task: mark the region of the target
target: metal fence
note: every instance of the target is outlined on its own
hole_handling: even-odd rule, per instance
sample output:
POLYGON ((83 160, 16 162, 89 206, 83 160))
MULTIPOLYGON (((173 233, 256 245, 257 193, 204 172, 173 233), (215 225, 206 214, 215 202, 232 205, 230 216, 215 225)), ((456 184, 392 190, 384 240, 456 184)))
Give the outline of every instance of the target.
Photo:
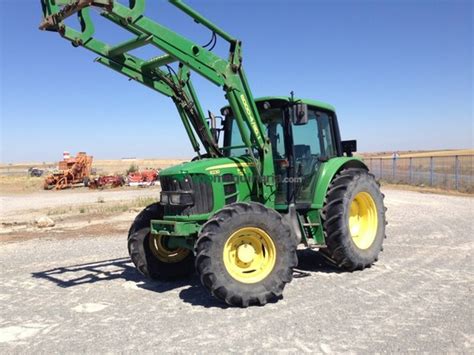
POLYGON ((427 186, 472 193, 474 192, 473 168, 474 155, 457 155, 453 156, 440 156, 389 158, 365 158, 364 160, 373 174, 379 179, 386 182, 398 184, 405 184, 421 186, 427 186))

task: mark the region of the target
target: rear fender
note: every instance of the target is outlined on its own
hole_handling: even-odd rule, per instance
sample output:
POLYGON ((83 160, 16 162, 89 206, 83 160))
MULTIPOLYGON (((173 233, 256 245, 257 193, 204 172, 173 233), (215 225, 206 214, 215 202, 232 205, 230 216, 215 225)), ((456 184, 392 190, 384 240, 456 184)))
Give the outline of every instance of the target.
POLYGON ((358 168, 362 169, 369 170, 367 166, 363 163, 361 159, 352 157, 337 157, 330 160, 321 165, 320 171, 316 187, 316 193, 314 197, 313 203, 313 207, 317 208, 319 209, 323 207, 325 197, 331 183, 335 175, 339 172, 344 169, 351 168, 358 168))

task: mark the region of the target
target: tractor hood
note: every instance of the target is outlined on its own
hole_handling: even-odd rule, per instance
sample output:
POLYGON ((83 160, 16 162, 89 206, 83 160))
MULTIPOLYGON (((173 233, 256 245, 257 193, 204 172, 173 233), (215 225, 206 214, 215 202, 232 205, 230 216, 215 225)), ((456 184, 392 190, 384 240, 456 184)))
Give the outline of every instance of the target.
POLYGON ((234 202, 251 200, 255 191, 254 181, 255 171, 255 164, 250 157, 245 157, 208 158, 185 163, 165 169, 160 172, 161 194, 161 203, 164 207, 164 218, 172 221, 206 220, 217 211, 227 205, 234 202))
POLYGON ((219 175, 222 173, 243 172, 243 170, 247 170, 255 167, 255 164, 250 157, 244 157, 209 158, 183 163, 160 171, 160 176, 172 176, 192 174, 219 175))

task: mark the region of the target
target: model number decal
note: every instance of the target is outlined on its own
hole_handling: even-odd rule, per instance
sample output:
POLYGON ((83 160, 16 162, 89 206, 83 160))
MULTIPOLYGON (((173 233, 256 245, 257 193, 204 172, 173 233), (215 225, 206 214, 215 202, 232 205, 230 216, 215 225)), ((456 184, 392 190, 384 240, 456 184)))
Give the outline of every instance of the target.
POLYGON ((244 107, 244 108, 249 118, 250 122, 250 124, 255 134, 258 139, 262 139, 261 138, 258 125, 255 119, 248 103, 244 95, 242 93, 240 97, 244 107))

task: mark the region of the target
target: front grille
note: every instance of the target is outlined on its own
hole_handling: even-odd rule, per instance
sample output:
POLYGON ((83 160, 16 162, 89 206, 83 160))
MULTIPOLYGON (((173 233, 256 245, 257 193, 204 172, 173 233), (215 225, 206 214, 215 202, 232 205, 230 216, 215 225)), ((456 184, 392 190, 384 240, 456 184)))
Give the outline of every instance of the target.
POLYGON ((195 174, 180 177, 160 176, 160 183, 163 192, 192 192, 194 197, 194 206, 186 206, 164 205, 164 215, 170 215, 187 216, 192 215, 210 213, 213 209, 213 194, 211 182, 206 175, 200 174, 195 174))
POLYGON ((224 185, 225 203, 227 205, 233 203, 237 201, 238 197, 236 182, 234 175, 230 174, 226 174, 222 175, 222 180, 224 185))

